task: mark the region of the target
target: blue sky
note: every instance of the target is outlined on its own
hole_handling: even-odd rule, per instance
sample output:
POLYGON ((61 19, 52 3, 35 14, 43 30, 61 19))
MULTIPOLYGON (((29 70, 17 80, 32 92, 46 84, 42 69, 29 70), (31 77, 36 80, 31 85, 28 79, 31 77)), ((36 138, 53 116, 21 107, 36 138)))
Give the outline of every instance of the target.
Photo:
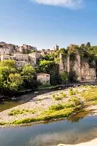
POLYGON ((0 0, 0 41, 4 41, 9 43, 13 43, 18 45, 27 44, 35 46, 38 48, 52 48, 57 44, 61 47, 66 47, 70 44, 78 44, 85 43, 88 41, 90 41, 92 45, 97 45, 97 0, 0 0))

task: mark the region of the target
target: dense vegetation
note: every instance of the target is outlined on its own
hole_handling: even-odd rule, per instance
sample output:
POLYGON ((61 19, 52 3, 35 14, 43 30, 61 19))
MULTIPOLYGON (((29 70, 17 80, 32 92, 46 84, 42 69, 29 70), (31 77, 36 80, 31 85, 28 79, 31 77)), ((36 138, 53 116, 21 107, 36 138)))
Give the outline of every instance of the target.
POLYGON ((16 61, 12 60, 3 60, 5 61, 1 61, 0 64, 0 93, 1 93, 5 95, 9 95, 13 94, 12 95, 17 92, 21 90, 29 89, 33 89, 34 90, 36 86, 36 75, 35 70, 32 66, 28 65, 28 64, 23 67, 19 68, 16 65, 16 61))

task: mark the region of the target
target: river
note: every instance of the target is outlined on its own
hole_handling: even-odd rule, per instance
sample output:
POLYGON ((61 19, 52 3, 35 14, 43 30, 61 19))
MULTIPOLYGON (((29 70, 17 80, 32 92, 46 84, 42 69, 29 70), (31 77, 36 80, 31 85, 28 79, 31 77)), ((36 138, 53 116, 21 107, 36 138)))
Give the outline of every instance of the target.
POLYGON ((0 129, 0 146, 56 146, 61 143, 68 144, 75 144, 92 140, 95 138, 97 138, 97 117, 89 116, 90 117, 86 117, 75 122, 69 121, 64 120, 50 123, 36 125, 25 127, 8 128, 0 129))

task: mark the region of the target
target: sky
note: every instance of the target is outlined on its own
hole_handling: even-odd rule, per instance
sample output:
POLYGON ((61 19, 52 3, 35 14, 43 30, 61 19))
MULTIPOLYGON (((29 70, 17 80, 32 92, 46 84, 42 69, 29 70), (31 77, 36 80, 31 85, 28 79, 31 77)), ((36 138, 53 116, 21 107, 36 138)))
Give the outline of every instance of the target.
POLYGON ((53 48, 56 44, 58 45, 62 48, 66 48, 69 44, 83 44, 81 43, 91 42, 92 45, 97 45, 97 0, 0 0, 0 41, 3 41, 9 43, 18 44, 16 45, 28 44, 30 45, 35 46, 39 49, 46 48, 44 49, 53 48))

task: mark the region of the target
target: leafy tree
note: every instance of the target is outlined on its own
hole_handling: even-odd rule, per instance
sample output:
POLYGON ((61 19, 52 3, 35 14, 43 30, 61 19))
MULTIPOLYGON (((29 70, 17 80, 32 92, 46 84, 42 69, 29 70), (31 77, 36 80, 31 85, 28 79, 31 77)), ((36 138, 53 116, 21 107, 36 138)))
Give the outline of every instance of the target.
POLYGON ((75 71, 71 71, 69 74, 69 81, 72 82, 76 82, 77 81, 77 77, 79 76, 77 76, 75 71))
POLYGON ((86 47, 91 47, 91 46, 90 42, 87 42, 86 47))
POLYGON ((10 90, 18 91, 16 90, 20 89, 21 84, 22 86, 23 80, 24 79, 22 79, 20 74, 18 73, 14 73, 16 74, 11 73, 9 76, 9 82, 8 82, 10 90))
POLYGON ((27 64, 23 67, 21 74, 24 81, 24 87, 28 89, 30 88, 33 89, 36 87, 36 74, 35 70, 31 65, 27 64))
POLYGON ((50 54, 46 54, 42 55, 42 60, 46 60, 53 61, 54 59, 54 53, 50 54))
POLYGON ((81 44, 81 46, 79 47, 84 48, 85 46, 85 44, 81 44))
POLYGON ((62 82, 63 84, 67 82, 69 78, 68 77, 68 73, 66 72, 62 72, 60 75, 61 80, 61 84, 62 82))
POLYGON ((16 61, 14 60, 5 60, 0 62, 0 66, 4 66, 2 67, 6 66, 12 68, 17 68, 16 65, 16 61))
POLYGON ((50 69, 51 71, 52 69, 55 65, 54 61, 44 60, 43 60, 39 62, 39 71, 42 72, 46 73, 50 73, 50 69))
POLYGON ((62 83, 60 82, 60 78, 58 72, 57 70, 56 72, 56 68, 55 70, 51 70, 50 73, 50 81, 51 85, 56 85, 62 83))
MULTIPOLYGON (((10 89, 10 84, 8 83, 10 83, 9 79, 9 75, 12 74, 16 73, 17 72, 16 63, 15 61, 11 60, 3 60, 5 61, 1 61, 0 64, 0 89, 1 93, 7 94, 6 93, 12 92, 11 87, 10 89)), ((17 88, 16 89, 17 91, 17 88)))
POLYGON ((16 62, 12 60, 3 60, 5 61, 1 61, 0 64, 0 92, 7 95, 12 95, 20 90, 24 88, 27 89, 35 89, 36 87, 36 77, 35 70, 32 66, 28 65, 25 65, 21 70, 16 66, 16 62))
POLYGON ((5 61, 1 61, 0 64, 0 88, 3 92, 4 91, 9 89, 8 78, 10 73, 16 73, 17 71, 15 63, 15 61, 7 60, 3 60, 5 61))

